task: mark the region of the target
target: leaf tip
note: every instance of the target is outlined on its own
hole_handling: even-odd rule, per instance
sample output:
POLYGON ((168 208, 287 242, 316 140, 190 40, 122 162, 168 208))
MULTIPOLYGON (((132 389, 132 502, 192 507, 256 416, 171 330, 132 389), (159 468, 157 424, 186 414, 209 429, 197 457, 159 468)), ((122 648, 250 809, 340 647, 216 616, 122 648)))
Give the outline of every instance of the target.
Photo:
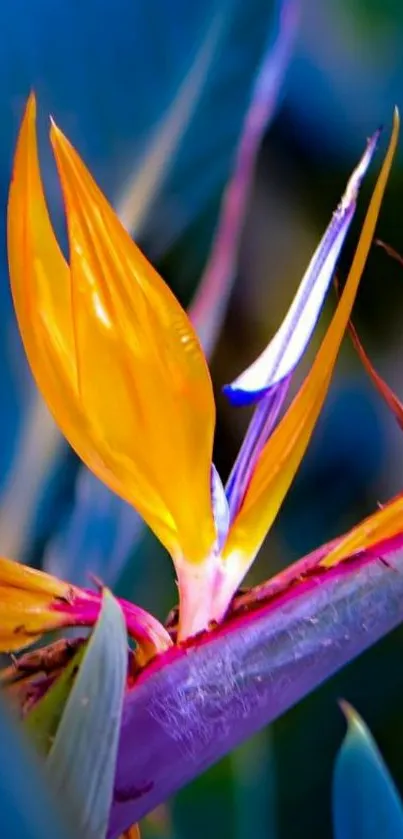
POLYGON ((355 731, 363 733, 366 731, 366 727, 361 717, 352 705, 348 701, 344 699, 340 699, 338 703, 341 710, 346 720, 348 727, 348 731, 351 732, 355 731))

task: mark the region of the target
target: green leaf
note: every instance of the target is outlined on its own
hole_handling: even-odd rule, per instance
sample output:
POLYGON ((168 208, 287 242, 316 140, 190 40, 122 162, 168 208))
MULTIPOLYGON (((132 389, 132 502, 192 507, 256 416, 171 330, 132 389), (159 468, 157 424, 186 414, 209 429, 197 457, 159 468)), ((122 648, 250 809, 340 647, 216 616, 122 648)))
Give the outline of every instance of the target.
POLYGON ((55 739, 47 760, 47 769, 54 789, 67 801, 78 822, 80 839, 102 839, 106 834, 112 800, 121 717, 127 672, 127 639, 124 619, 119 605, 109 592, 105 591, 101 613, 88 645, 83 661, 67 702, 55 739))
POLYGON ((39 750, 47 755, 51 747, 59 725, 67 701, 86 650, 86 644, 84 644, 78 650, 51 687, 47 691, 43 698, 35 704, 24 720, 24 727, 39 750))
POLYGON ((29 748, 29 744, 24 742, 21 733, 1 701, 0 708, 0 814, 1 836, 5 839, 69 839, 80 836, 72 823, 70 814, 63 811, 62 802, 56 802, 48 787, 45 773, 36 756, 29 748))
POLYGON ((334 839, 400 839, 403 835, 403 807, 395 786, 376 744, 364 722, 352 707, 343 702, 342 706, 348 720, 348 730, 336 761, 333 782, 333 803, 334 839))

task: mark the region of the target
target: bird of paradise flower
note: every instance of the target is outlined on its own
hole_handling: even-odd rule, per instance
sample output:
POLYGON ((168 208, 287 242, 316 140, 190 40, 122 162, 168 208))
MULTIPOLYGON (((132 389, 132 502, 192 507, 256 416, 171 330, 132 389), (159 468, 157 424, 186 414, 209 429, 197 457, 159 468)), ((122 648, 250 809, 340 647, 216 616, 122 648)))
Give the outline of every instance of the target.
MULTIPOLYGON (((22 338, 35 380, 64 435, 93 473, 138 510, 171 554, 179 587, 179 624, 173 633, 136 605, 120 600, 129 633, 137 643, 137 664, 144 665, 150 658, 201 633, 213 635, 226 618, 239 587, 276 516, 306 449, 324 401, 369 251, 398 138, 399 120, 396 111, 391 139, 369 207, 343 294, 309 373, 287 410, 280 417, 295 369, 311 337, 354 213, 360 185, 378 144, 379 132, 374 133, 314 254, 284 322, 262 355, 225 390, 233 404, 256 404, 254 415, 225 488, 212 462, 215 409, 211 381, 203 352, 189 319, 163 281, 125 231, 79 157, 57 126, 52 122, 51 137, 64 196, 70 247, 70 265, 65 261, 52 230, 41 181, 35 132, 35 99, 30 96, 17 145, 8 209, 8 246, 12 295, 22 338)), ((98 617, 102 595, 97 592, 79 588, 4 558, 0 560, 0 650, 9 651, 24 648, 46 632, 65 626, 92 625, 98 617)), ((402 533, 400 506, 392 502, 335 543, 318 550, 311 565, 324 569, 354 556, 392 548, 402 533)))
MULTIPOLYGON (((379 131, 370 140, 320 244, 314 254, 284 322, 262 355, 224 391, 235 404, 258 403, 225 490, 212 461, 215 409, 211 382, 204 356, 189 319, 163 281, 125 231, 73 148, 53 122, 50 133, 64 195, 70 246, 70 266, 65 261, 51 228, 40 176, 35 133, 35 99, 30 96, 18 141, 8 208, 8 246, 12 294, 21 334, 34 377, 61 430, 85 463, 106 484, 138 510, 171 554, 178 581, 180 608, 178 642, 221 621, 276 516, 305 451, 324 400, 373 235, 397 140, 399 119, 396 112, 392 136, 341 300, 308 376, 282 419, 278 419, 295 369, 312 334, 342 246, 355 211, 358 189, 378 143, 379 131)), ((0 629, 2 650, 21 648, 48 629, 67 624, 93 623, 98 613, 100 597, 4 559, 0 565, 3 614, 0 629)), ((396 535, 389 529, 385 532, 378 512, 321 560, 326 566, 396 535)), ((124 606, 129 630, 144 650, 160 650, 173 643, 168 633, 154 618, 127 602, 124 606)))

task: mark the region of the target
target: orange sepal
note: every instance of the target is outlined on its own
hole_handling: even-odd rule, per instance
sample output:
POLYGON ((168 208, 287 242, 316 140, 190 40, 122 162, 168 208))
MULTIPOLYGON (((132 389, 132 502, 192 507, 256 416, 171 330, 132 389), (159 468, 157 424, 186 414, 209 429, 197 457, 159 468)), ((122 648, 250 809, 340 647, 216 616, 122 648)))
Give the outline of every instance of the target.
POLYGON ((35 126, 35 102, 32 96, 28 103, 17 146, 8 210, 8 243, 11 286, 21 333, 33 374, 61 430, 87 466, 113 490, 135 506, 173 556, 197 563, 207 556, 216 537, 210 498, 210 473, 215 414, 212 386, 206 362, 188 317, 161 278, 132 241, 80 159, 61 131, 52 125, 51 134, 65 200, 71 259, 70 270, 61 254, 49 220, 39 170, 35 126))
POLYGON ((45 633, 65 625, 66 616, 60 606, 69 601, 74 590, 70 585, 44 573, 4 558, 0 558, 0 652, 12 652, 31 644, 45 633))
POLYGON ((120 839, 141 839, 141 835, 139 826, 138 824, 134 824, 126 831, 121 835, 120 839))
POLYGON ((320 565, 330 568, 345 560, 365 551, 379 548, 381 553, 383 544, 391 543, 399 537, 403 536, 403 494, 400 494, 363 521, 338 541, 336 547, 327 554, 325 558, 321 560, 320 565))

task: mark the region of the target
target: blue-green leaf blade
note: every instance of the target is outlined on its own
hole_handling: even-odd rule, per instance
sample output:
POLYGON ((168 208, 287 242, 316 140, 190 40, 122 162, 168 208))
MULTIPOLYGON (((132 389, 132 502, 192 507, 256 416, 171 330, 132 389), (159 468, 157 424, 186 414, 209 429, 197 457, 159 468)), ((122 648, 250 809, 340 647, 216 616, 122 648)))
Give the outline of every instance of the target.
POLYGON ((24 728, 34 742, 36 747, 43 755, 47 755, 51 747, 77 673, 85 652, 84 644, 75 654, 57 679, 39 700, 33 706, 25 717, 23 723, 24 728))
POLYGON ((121 718, 127 671, 127 639, 124 619, 119 605, 109 592, 105 591, 101 613, 90 641, 80 669, 66 705, 47 763, 47 767, 53 788, 65 798, 74 813, 80 829, 80 839, 102 839, 106 833, 113 791, 121 718))
POLYGON ((403 807, 398 793, 384 761, 372 736, 362 719, 347 703, 343 703, 348 722, 348 730, 336 760, 333 782, 333 803, 334 839, 391 839, 400 839, 403 835, 403 807))
POLYGON ((0 835, 6 839, 70 839, 77 834, 72 825, 68 828, 66 815, 54 800, 47 787, 45 774, 35 755, 31 751, 1 702, 0 711, 0 835))

